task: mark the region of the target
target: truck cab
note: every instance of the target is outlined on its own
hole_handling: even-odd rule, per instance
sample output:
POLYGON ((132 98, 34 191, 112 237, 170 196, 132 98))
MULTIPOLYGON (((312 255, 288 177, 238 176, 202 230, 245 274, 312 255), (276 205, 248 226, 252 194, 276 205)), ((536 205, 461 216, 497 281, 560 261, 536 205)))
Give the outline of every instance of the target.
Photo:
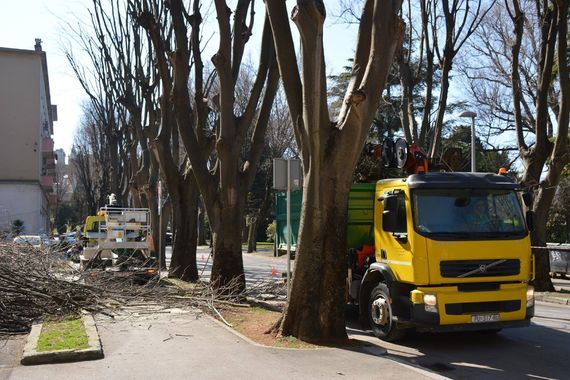
POLYGON ((533 274, 530 238, 519 195, 520 187, 507 176, 484 173, 422 173, 410 175, 406 178, 383 180, 376 183, 373 224, 374 244, 373 254, 364 264, 349 266, 349 299, 358 304, 362 322, 370 326, 377 337, 390 341, 398 339, 409 328, 425 331, 499 330, 505 327, 528 326, 534 313, 533 288, 529 284, 533 274))

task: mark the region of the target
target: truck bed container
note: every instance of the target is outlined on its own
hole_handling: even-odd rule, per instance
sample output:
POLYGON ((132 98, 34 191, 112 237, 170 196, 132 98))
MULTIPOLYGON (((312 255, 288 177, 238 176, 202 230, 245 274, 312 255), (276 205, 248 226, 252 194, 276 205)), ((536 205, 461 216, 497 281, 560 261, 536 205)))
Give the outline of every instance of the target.
MULTIPOLYGON (((358 183, 352 185, 349 196, 347 230, 347 240, 348 248, 359 248, 366 244, 374 245, 374 209, 375 183, 358 183)), ((286 253, 287 246, 286 233, 287 235, 286 193, 278 193, 276 201, 276 232, 275 255, 281 255, 286 253)), ((291 193, 291 214, 292 237, 291 249, 293 253, 296 249, 302 202, 302 191, 296 191, 291 193)))

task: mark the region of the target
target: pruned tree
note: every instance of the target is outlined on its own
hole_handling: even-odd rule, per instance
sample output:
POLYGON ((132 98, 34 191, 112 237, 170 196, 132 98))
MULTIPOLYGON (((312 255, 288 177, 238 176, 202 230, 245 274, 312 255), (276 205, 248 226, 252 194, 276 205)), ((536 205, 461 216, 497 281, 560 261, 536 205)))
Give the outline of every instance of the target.
MULTIPOLYGON (((493 10, 493 17, 482 24, 471 46, 474 58, 468 66, 466 71, 475 105, 479 107, 482 115, 489 115, 487 122, 494 135, 513 131, 523 168, 521 183, 536 192, 532 208, 535 213, 535 229, 531 234, 532 246, 544 246, 546 242, 548 214, 559 183, 562 170, 570 162, 568 142, 568 120, 570 112, 570 84, 568 66, 568 0, 506 0, 493 10)), ((536 274, 535 287, 539 290, 553 290, 549 276, 549 258, 540 250, 536 250, 536 274)))
POLYGON ((88 104, 84 108, 84 112, 92 146, 91 152, 94 156, 96 165, 106 182, 103 190, 109 193, 101 195, 105 197, 111 193, 116 194, 123 204, 127 202, 128 188, 127 178, 129 168, 126 162, 126 150, 129 143, 129 137, 126 131, 126 110, 118 104, 113 89, 113 76, 105 60, 105 55, 102 49, 93 44, 93 40, 80 29, 74 31, 70 38, 81 47, 92 67, 87 68, 81 63, 70 44, 65 50, 66 57, 80 84, 88 97, 88 104))
MULTIPOLYGON (((469 98, 475 100, 470 103, 479 109, 478 124, 483 125, 486 132, 491 138, 500 136, 506 133, 515 133, 511 67, 513 58, 511 47, 514 41, 512 21, 505 3, 499 1, 491 11, 489 17, 484 20, 469 42, 467 52, 463 57, 462 72, 466 79, 463 84, 469 91, 469 98)), ((537 80, 539 76, 540 51, 539 46, 540 34, 539 21, 534 0, 530 0, 520 3, 525 14, 517 67, 521 80, 519 84, 521 116, 524 134, 534 134, 532 126, 536 123, 534 106, 537 98, 537 80)), ((547 134, 552 137, 558 111, 559 87, 555 85, 549 87, 547 101, 548 107, 547 134)))
POLYGON ((87 211, 90 215, 94 215, 99 207, 105 204, 106 198, 110 192, 110 172, 107 167, 110 166, 109 144, 106 137, 104 121, 99 118, 100 113, 95 109, 98 107, 91 102, 86 102, 84 106, 84 112, 82 121, 75 135, 70 162, 74 166, 78 185, 78 189, 87 207, 87 211))
MULTIPOLYGON (((117 123, 101 123, 101 130, 115 132, 106 139, 118 138, 122 143, 119 153, 121 165, 116 165, 112 154, 105 164, 112 174, 120 166, 121 192, 123 206, 130 198, 135 206, 150 208, 154 247, 161 241, 160 249, 164 252, 166 238, 159 236, 159 230, 166 234, 166 228, 159 227, 157 187, 160 170, 166 186, 164 193, 168 193, 170 201, 165 203, 166 215, 172 202, 176 205, 173 221, 175 237, 169 275, 187 280, 197 280, 198 276, 196 264, 196 212, 198 192, 188 165, 181 151, 177 131, 173 133, 167 128, 160 129, 161 122, 170 123, 169 112, 161 112, 158 105, 164 90, 158 85, 158 72, 152 52, 150 39, 147 34, 134 19, 140 11, 134 4, 116 0, 94 0, 89 13, 91 23, 90 28, 79 24, 74 33, 75 39, 90 60, 94 70, 85 70, 70 51, 68 57, 83 87, 102 115, 118 115, 117 123), (95 102, 98 93, 105 94, 105 102, 95 102), (126 197, 129 191, 132 198, 126 197), (113 129, 114 124, 121 126, 113 129)), ((163 21, 161 27, 165 30, 170 29, 164 5, 156 4, 156 13, 163 21)), ((163 227, 169 222, 163 218, 163 227)))
POLYGON ((441 141, 444 125, 444 118, 448 101, 450 78, 454 60, 461 49, 473 34, 495 4, 495 0, 489 1, 487 5, 481 0, 450 1, 446 0, 434 0, 430 2, 431 32, 434 51, 441 69, 441 75, 437 114, 435 119, 433 137, 429 153, 432 162, 437 156, 441 146, 441 141), (440 29, 443 22, 444 34, 443 43, 441 42, 440 29))
POLYGON ((304 170, 303 204, 291 294, 280 324, 280 330, 283 335, 292 335, 307 341, 330 341, 346 339, 344 313, 346 266, 346 225, 348 194, 355 165, 373 120, 395 52, 400 44, 404 31, 403 21, 398 17, 401 1, 366 0, 360 19, 359 34, 351 80, 337 119, 333 123, 329 118, 323 45, 323 27, 326 13, 323 1, 298 0, 291 17, 300 32, 301 62, 298 66, 285 2, 265 1, 271 25, 282 79, 304 170))
POLYGON ((97 209, 97 203, 98 199, 95 193, 93 183, 94 178, 91 173, 90 151, 88 145, 76 140, 73 146, 70 158, 70 164, 74 167, 77 183, 77 187, 75 193, 81 201, 81 204, 86 205, 86 209, 81 211, 82 213, 91 214, 97 209))
MULTIPOLYGON (((568 14, 570 1, 566 0, 554 0, 534 1, 540 33, 536 46, 539 50, 538 73, 533 125, 525 126, 522 115, 523 101, 522 80, 519 68, 522 42, 525 31, 525 12, 519 0, 507 1, 507 8, 514 27, 514 39, 511 46, 512 57, 511 66, 511 76, 514 120, 519 151, 525 169, 522 180, 523 185, 535 188, 535 197, 533 208, 536 215, 536 226, 531 235, 531 241, 533 246, 545 246, 547 234, 546 227, 548 215, 563 169, 570 161, 570 153, 568 135, 570 112, 570 76, 568 60, 568 14), (558 101, 556 122, 557 128, 555 139, 551 140, 548 131, 549 110, 548 99, 557 77, 560 94, 558 101), (529 127, 533 129, 534 141, 532 146, 528 144, 523 131, 529 127)), ((537 273, 534 286, 540 291, 553 290, 553 286, 549 276, 549 256, 535 251, 537 273)))
MULTIPOLYGON (((457 56, 463 46, 471 37, 485 17, 487 12, 493 7, 494 1, 471 0, 467 1, 432 0, 405 0, 403 4, 401 14, 407 25, 402 48, 398 50, 389 81, 390 99, 386 99, 385 111, 390 105, 397 113, 402 132, 408 142, 416 144, 425 150, 435 152, 431 157, 432 163, 441 166, 441 138, 446 132, 445 115, 453 112, 458 104, 450 104, 448 93, 452 80, 451 71, 457 63, 457 56)), ((356 10, 364 1, 341 1, 340 19, 348 23, 358 22, 360 17, 356 10)), ((464 62, 459 62, 460 69, 464 62)))
POLYGON ((264 150, 255 180, 250 191, 251 196, 247 206, 248 224, 248 236, 247 253, 255 251, 257 238, 260 234, 261 229, 265 230, 267 224, 272 222, 267 220, 273 203, 273 158, 298 157, 297 147, 296 147, 292 125, 284 93, 281 87, 276 96, 267 129, 266 136, 264 140, 264 150))
POLYGON ((158 162, 162 178, 167 187, 172 217, 174 234, 173 253, 169 275, 189 281, 195 281, 199 278, 196 261, 198 207, 199 191, 194 176, 194 171, 190 164, 187 151, 183 151, 180 142, 180 134, 176 124, 172 78, 176 76, 170 55, 175 48, 174 27, 169 8, 169 4, 161 1, 135 1, 129 1, 129 10, 132 15, 133 28, 141 28, 148 39, 147 48, 152 59, 152 65, 156 70, 150 82, 155 85, 158 92, 157 101, 149 119, 149 125, 154 134, 149 137, 148 147, 152 155, 149 162, 158 162))
POLYGON ((153 7, 143 5, 154 1, 144 1, 138 16, 138 23, 145 28, 151 39, 158 66, 164 95, 161 99, 161 131, 173 131, 172 125, 176 125, 188 156, 188 160, 204 201, 213 237, 214 258, 211 279, 212 283, 221 288, 231 282, 238 281, 237 292, 245 287, 241 243, 241 231, 247 192, 253 181, 263 149, 263 140, 279 78, 269 25, 264 26, 260 51, 260 59, 257 73, 243 113, 236 106, 235 94, 246 44, 250 39, 254 18, 254 2, 250 0, 239 0, 235 5, 233 23, 230 22, 231 11, 225 1, 218 0, 214 2, 219 42, 218 50, 212 58, 217 82, 217 93, 209 95, 202 57, 200 34, 202 22, 201 1, 195 0, 188 10, 181 0, 168 0, 166 4, 172 29, 172 35, 164 34, 160 28, 161 22, 153 7), (252 129, 250 147, 244 156, 242 147, 250 129, 252 129), (215 116, 214 128, 210 128, 208 103, 211 103, 215 116), (213 165, 208 165, 212 159, 209 148, 214 141, 213 165), (174 41, 173 47, 166 43, 171 35, 174 41))

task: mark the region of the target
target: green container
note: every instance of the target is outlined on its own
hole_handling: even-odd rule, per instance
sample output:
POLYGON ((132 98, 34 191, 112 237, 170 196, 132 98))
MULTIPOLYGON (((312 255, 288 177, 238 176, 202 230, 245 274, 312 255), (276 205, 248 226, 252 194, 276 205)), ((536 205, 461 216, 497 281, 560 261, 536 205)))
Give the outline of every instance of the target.
POLYGON ((360 248, 365 244, 374 245, 374 215, 375 193, 376 183, 358 183, 352 185, 349 196, 347 230, 347 248, 360 248))
MULTIPOLYGON (((348 248, 359 248, 366 244, 374 245, 374 223, 375 183, 360 183, 352 185, 349 196, 347 230, 347 244, 348 248)), ((278 193, 276 201, 276 235, 275 254, 278 255, 286 253, 287 246, 286 193, 278 193)), ((296 191, 291 193, 291 214, 292 236, 291 249, 295 252, 299 227, 302 200, 302 191, 296 191)))
MULTIPOLYGON (((275 251, 276 256, 285 254, 287 249, 287 213, 286 204, 287 200, 286 193, 277 193, 276 200, 276 228, 275 251)), ((291 250, 295 251, 299 227, 302 201, 302 191, 298 191, 291 192, 291 232, 292 230, 291 239, 291 250)))

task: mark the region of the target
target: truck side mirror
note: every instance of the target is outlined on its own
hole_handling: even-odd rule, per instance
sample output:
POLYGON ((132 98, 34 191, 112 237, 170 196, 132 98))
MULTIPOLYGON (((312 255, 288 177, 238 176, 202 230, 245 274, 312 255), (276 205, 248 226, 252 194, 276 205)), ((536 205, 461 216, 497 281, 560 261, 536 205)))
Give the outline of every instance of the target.
POLYGON ((392 232, 396 231, 397 227, 397 196, 393 195, 388 195, 383 198, 383 209, 382 222, 383 230, 387 231, 392 232))
POLYGON ((525 206, 527 207, 531 207, 532 203, 532 194, 528 191, 526 191, 522 193, 522 198, 525 206))
POLYGON ((527 227, 530 232, 533 232, 535 228, 535 224, 534 221, 535 215, 533 211, 531 210, 530 210, 526 212, 526 217, 527 227))

